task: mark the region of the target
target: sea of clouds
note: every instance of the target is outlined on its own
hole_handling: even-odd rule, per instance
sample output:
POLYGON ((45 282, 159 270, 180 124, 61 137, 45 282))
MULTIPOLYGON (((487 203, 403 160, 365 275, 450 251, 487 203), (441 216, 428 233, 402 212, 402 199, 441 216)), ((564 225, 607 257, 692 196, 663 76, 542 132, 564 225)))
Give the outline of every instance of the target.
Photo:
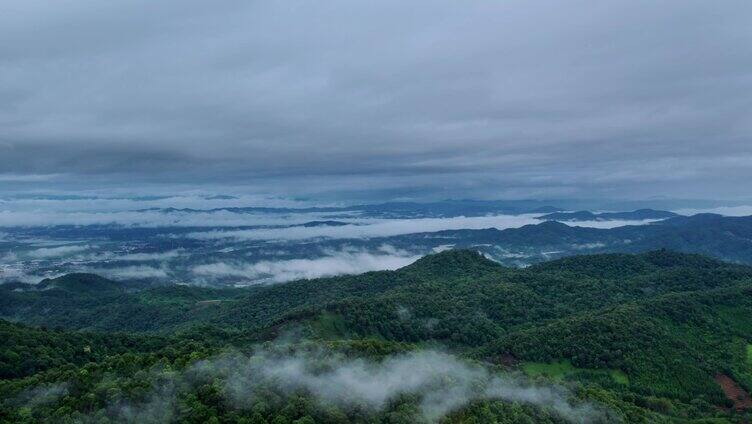
POLYGON ((340 250, 324 250, 325 256, 308 259, 295 259, 272 261, 266 260, 252 263, 234 262, 216 262, 194 266, 191 271, 200 280, 213 280, 226 277, 236 277, 249 281, 267 283, 275 283, 303 279, 310 279, 348 274, 357 274, 369 271, 384 270, 392 270, 406 266, 420 258, 420 256, 404 250, 396 249, 389 245, 383 245, 373 251, 347 248, 340 250))
POLYGON ((495 228, 499 229, 516 228, 526 225, 536 224, 542 222, 533 215, 495 215, 475 217, 421 218, 379 219, 364 219, 350 220, 350 224, 338 226, 296 227, 286 228, 271 228, 240 230, 217 230, 189 233, 188 237, 204 240, 223 239, 246 240, 302 240, 319 238, 342 239, 386 237, 408 234, 449 230, 495 228))
MULTIPOLYGON (((500 230, 542 223, 537 214, 436 217, 398 217, 390 219, 363 216, 356 212, 337 212, 336 217, 324 213, 286 210, 274 211, 233 211, 220 208, 253 206, 290 208, 316 206, 336 206, 258 196, 211 196, 190 193, 170 196, 136 197, 21 197, 0 199, 0 227, 6 227, 1 239, 16 246, 4 249, 0 244, 0 281, 18 280, 32 283, 56 274, 55 265, 62 264, 60 270, 98 273, 114 279, 142 279, 185 280, 200 283, 233 280, 240 284, 255 282, 271 283, 400 268, 414 261, 427 251, 406 251, 383 245, 377 248, 317 248, 316 242, 330 240, 359 240, 452 230, 496 228, 500 230), (101 240, 44 238, 37 232, 25 239, 13 230, 24 228, 63 225, 88 226, 106 224, 133 227, 163 228, 164 232, 155 237, 190 240, 203 246, 200 257, 193 257, 194 251, 180 248, 163 251, 128 251, 128 247, 101 240), (311 246, 306 256, 280 259, 252 260, 241 256, 230 258, 219 254, 251 244, 267 244, 271 250, 304 243, 311 246), (300 226, 307 221, 338 220, 340 225, 300 226), (169 228, 196 227, 187 233, 169 228), (36 270, 46 268, 42 276, 36 270)), ((596 221, 565 222, 570 226, 601 228, 648 224, 655 221, 596 221)), ((731 215, 752 213, 752 209, 737 207, 713 211, 731 215)), ((128 240, 147 247, 152 240, 128 240)))

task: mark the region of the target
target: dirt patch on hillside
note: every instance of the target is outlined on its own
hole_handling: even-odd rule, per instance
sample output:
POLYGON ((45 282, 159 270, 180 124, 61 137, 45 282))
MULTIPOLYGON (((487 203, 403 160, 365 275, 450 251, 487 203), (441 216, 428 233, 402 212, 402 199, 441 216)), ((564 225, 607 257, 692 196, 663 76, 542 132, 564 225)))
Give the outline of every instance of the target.
POLYGON ((499 356, 499 363, 504 366, 507 367, 512 367, 517 365, 519 361, 512 355, 508 353, 505 353, 499 356))
POLYGON ((752 397, 732 379, 728 376, 723 374, 718 374, 713 378, 723 391, 728 399, 732 401, 736 410, 744 410, 752 407, 752 397))

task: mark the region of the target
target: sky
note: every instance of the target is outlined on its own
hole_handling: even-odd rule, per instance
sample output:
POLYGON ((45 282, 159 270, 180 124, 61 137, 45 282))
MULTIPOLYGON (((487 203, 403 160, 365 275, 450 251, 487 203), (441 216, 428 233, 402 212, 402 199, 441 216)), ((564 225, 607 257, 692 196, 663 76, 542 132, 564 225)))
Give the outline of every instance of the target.
POLYGON ((703 1, 474 1, 234 1, 211 2, 190 0, 71 1, 5 0, 0 8, 0 192, 80 191, 89 190, 174 191, 200 188, 295 196, 401 198, 663 198, 752 199, 747 183, 752 175, 752 1, 703 1))

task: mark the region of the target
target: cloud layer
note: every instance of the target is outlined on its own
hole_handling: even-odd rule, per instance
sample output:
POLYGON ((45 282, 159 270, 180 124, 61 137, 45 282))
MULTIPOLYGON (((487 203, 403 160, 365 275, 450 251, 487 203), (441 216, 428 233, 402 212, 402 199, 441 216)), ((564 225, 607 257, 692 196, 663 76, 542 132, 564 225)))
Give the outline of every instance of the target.
POLYGON ((520 227, 524 225, 541 223, 534 215, 493 215, 478 217, 426 218, 404 219, 390 219, 386 220, 374 219, 347 220, 353 223, 340 226, 325 226, 259 229, 249 230, 217 230, 191 233, 186 236, 202 240, 226 239, 247 240, 302 240, 322 237, 327 238, 362 238, 385 237, 407 234, 448 230, 496 228, 502 229, 520 227))
POLYGON ((750 142, 752 102, 743 93, 752 91, 752 32, 748 20, 752 7, 748 1, 709 2, 677 0, 664 2, 609 0, 594 6, 588 2, 555 1, 537 4, 521 0, 459 4, 449 0, 372 3, 334 0, 325 5, 295 0, 282 3, 229 1, 218 4, 189 0, 106 2, 77 0, 63 4, 8 0, 0 17, 0 39, 13 41, 0 46, 0 85, 0 178, 5 190, 45 187, 57 184, 124 187, 143 182, 167 184, 244 183, 263 190, 292 193, 372 191, 413 196, 429 194, 457 196, 652 195, 736 197, 749 195, 738 182, 752 178, 750 142))
POLYGON ((275 261, 262 261, 254 263, 220 262, 198 265, 192 268, 192 273, 200 279, 213 280, 233 277, 242 281, 255 282, 283 282, 301 279, 310 279, 347 274, 358 274, 369 271, 384 270, 392 270, 406 266, 420 258, 421 256, 398 250, 386 245, 374 252, 356 250, 326 251, 325 256, 311 259, 295 259, 275 261))
POLYGON ((89 249, 89 245, 68 245, 64 246, 45 248, 41 248, 27 252, 26 255, 34 259, 42 259, 57 258, 83 252, 89 249))

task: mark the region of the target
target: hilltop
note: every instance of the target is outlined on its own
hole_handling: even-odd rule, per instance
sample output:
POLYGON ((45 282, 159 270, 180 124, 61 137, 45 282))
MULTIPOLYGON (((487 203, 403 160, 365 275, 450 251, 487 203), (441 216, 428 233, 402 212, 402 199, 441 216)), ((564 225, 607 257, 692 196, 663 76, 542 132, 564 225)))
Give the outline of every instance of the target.
POLYGON ((668 211, 649 209, 639 209, 634 211, 624 212, 607 212, 595 213, 585 210, 573 212, 557 212, 546 214, 539 218, 545 220, 566 221, 599 221, 622 220, 632 220, 636 221, 643 220, 657 220, 671 218, 679 216, 678 214, 668 211))

